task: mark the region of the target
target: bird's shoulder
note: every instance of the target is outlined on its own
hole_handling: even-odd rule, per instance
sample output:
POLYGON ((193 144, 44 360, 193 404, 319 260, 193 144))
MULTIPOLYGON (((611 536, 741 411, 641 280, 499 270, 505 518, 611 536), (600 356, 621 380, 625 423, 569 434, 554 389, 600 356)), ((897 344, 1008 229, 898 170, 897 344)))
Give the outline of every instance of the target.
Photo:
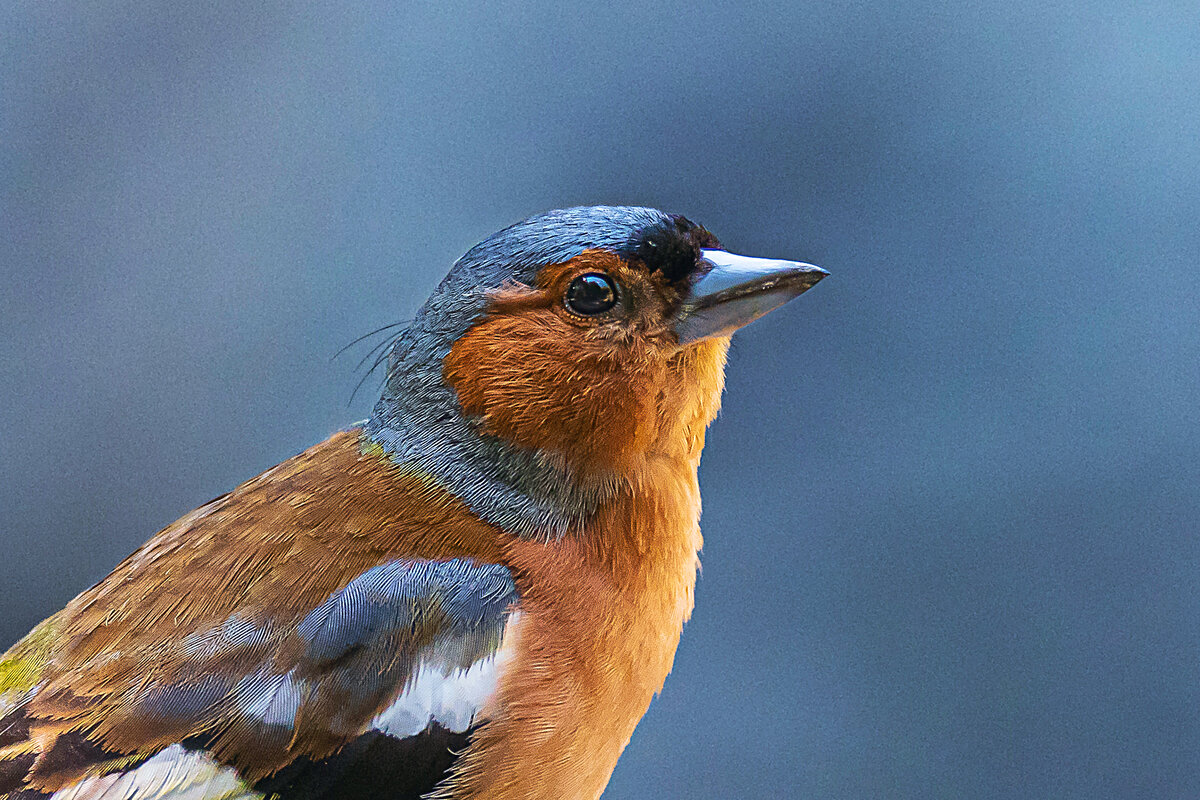
POLYGON ((33 630, 0 659, 0 797, 74 796, 187 797, 342 796, 347 775, 364 781, 372 766, 387 761, 391 786, 412 782, 414 792, 427 791, 465 742, 505 660, 506 631, 518 620, 519 597, 497 533, 421 474, 401 471, 355 430, 342 432, 205 505, 160 532, 101 581, 33 630))

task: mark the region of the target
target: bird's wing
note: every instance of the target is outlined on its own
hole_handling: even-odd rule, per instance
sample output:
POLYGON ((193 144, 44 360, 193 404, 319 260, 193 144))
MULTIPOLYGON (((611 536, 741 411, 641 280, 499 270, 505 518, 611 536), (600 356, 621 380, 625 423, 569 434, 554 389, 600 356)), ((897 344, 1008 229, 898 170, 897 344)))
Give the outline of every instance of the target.
POLYGON ((507 567, 466 558, 439 560, 406 558, 371 567, 287 621, 242 607, 210 627, 142 649, 136 657, 124 657, 118 648, 79 659, 58 640, 68 609, 43 623, 0 660, 0 798, 120 798, 124 800, 286 797, 353 797, 355 785, 366 797, 374 793, 370 781, 386 780, 394 797, 418 796, 445 772, 489 695, 506 654, 505 629, 516 621, 517 592, 507 567))

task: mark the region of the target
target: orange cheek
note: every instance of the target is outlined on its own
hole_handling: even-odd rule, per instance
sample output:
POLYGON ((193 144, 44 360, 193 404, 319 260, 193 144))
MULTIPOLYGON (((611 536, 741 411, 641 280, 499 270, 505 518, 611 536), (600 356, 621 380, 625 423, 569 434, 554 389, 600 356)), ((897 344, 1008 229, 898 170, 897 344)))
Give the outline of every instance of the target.
POLYGON ((452 348, 443 365, 445 381, 456 390, 464 412, 481 418, 486 431, 523 447, 559 453, 580 473, 594 475, 627 467, 653 441, 658 388, 662 385, 666 361, 642 343, 615 344, 567 322, 545 306, 488 317, 469 330, 452 348))

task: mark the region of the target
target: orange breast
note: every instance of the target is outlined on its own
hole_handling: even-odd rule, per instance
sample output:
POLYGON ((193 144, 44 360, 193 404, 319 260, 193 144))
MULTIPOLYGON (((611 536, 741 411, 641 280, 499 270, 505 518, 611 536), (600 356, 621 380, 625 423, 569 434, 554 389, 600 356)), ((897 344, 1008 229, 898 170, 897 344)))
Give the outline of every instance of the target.
POLYGON ((662 460, 649 465, 620 500, 605 508, 585 536, 548 543, 512 541, 505 559, 514 571, 522 598, 522 617, 516 632, 516 654, 501 683, 493 707, 494 722, 483 729, 465 758, 460 779, 448 796, 510 800, 517 798, 595 798, 602 792, 620 754, 670 670, 683 623, 690 614, 701 542, 698 528, 699 498, 694 467, 684 462, 662 460))

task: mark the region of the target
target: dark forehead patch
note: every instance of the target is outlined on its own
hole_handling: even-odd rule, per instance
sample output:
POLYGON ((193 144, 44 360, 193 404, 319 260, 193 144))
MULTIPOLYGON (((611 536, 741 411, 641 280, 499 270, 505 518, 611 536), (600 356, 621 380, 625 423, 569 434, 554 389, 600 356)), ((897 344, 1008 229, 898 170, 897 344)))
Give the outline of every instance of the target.
POLYGON ((631 237, 628 243, 617 251, 623 258, 640 260, 650 272, 661 272, 669 282, 673 283, 686 279, 694 269, 702 248, 715 248, 720 246, 718 241, 709 231, 679 215, 669 215, 662 221, 641 229, 631 237))

